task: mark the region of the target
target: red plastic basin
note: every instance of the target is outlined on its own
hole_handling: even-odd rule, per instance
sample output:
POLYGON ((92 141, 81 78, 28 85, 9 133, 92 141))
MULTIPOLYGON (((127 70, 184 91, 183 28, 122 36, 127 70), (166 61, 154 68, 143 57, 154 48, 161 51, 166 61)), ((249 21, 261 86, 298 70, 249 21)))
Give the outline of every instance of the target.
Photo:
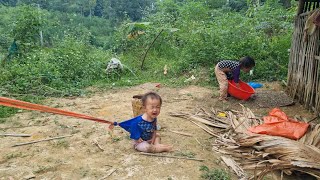
POLYGON ((229 80, 228 83, 228 93, 232 96, 238 99, 244 100, 248 100, 252 94, 253 95, 255 92, 255 90, 250 86, 246 83, 241 81, 239 81, 239 84, 240 88, 238 88, 233 80, 229 80))

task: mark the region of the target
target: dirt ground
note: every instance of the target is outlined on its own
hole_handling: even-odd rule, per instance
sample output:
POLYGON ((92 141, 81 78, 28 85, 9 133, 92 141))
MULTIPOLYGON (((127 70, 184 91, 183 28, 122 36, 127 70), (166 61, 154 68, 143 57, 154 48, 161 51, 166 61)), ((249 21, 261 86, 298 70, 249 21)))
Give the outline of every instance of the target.
MULTIPOLYGON (((18 137, 0 137, 0 179, 27 179, 33 176, 37 179, 99 179, 113 172, 107 179, 200 179, 201 173, 198 168, 203 165, 212 168, 221 168, 229 171, 221 161, 218 154, 211 150, 212 137, 205 132, 186 120, 169 116, 168 112, 180 112, 193 111, 197 107, 214 107, 222 109, 239 109, 241 101, 231 100, 227 103, 217 102, 217 90, 202 87, 192 86, 181 88, 155 87, 156 83, 147 83, 135 87, 116 89, 103 92, 99 91, 92 95, 86 97, 50 99, 43 103, 49 106, 69 110, 94 116, 117 122, 132 118, 131 96, 151 91, 157 91, 163 98, 163 104, 158 121, 162 128, 160 132, 163 144, 173 144, 176 151, 164 154, 191 156, 205 160, 204 162, 176 159, 152 157, 139 155, 133 148, 127 132, 118 127, 112 132, 108 131, 106 124, 45 113, 22 111, 14 116, 7 119, 6 123, 0 125, 0 133, 20 133, 29 134, 33 136, 24 138, 18 137), (71 134, 73 136, 62 139, 17 147, 10 147, 18 143, 71 134), (188 137, 173 133, 169 130, 191 133, 194 137, 188 137), (97 141, 105 151, 100 150, 92 141, 97 141)), ((314 116, 298 104, 293 106, 282 108, 289 116, 301 115, 309 120, 314 116)), ((265 115, 272 108, 258 108, 246 103, 257 114, 265 115)), ((266 85, 267 89, 281 90, 281 86, 276 83, 266 85)), ((231 172, 233 179, 238 179, 231 172)))

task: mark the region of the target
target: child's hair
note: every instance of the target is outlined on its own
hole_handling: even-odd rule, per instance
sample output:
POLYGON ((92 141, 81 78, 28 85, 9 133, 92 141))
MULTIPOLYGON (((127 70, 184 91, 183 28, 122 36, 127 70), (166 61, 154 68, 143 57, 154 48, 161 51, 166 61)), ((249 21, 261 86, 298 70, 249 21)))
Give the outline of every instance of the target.
POLYGON ((156 99, 160 101, 160 105, 162 105, 162 98, 157 93, 153 92, 149 92, 145 94, 144 94, 141 99, 142 101, 143 106, 147 105, 146 104, 147 99, 149 98, 154 99, 156 99))
POLYGON ((244 56, 246 57, 241 58, 239 62, 240 62, 240 66, 244 68, 253 68, 255 66, 255 62, 254 59, 249 56, 244 56))

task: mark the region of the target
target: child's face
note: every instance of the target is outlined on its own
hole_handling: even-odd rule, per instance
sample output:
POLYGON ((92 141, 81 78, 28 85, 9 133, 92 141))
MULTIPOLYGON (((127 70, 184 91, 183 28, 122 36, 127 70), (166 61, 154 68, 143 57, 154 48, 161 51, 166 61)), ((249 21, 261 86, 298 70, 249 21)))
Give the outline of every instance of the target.
POLYGON ((253 68, 243 68, 242 70, 246 73, 251 72, 249 71, 253 68))
POLYGON ((160 113, 161 106, 160 104, 160 100, 158 99, 152 98, 148 98, 146 101, 145 105, 144 109, 145 107, 145 113, 150 117, 153 119, 157 117, 160 113))

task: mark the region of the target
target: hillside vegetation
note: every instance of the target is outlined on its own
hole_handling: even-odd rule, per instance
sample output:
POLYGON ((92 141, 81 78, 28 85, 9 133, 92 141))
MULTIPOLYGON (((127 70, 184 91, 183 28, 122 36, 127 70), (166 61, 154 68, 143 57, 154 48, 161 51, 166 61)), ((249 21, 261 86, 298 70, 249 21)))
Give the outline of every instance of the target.
MULTIPOLYGON (((248 55, 253 57, 257 63, 253 76, 243 75, 243 80, 268 81, 285 80, 294 18, 296 7, 295 2, 271 0, 260 1, 232 0, 200 0, 196 1, 186 0, 90 0, 72 1, 54 0, 50 1, 38 0, 2 0, 0 7, 0 95, 35 102, 39 102, 43 97, 58 96, 76 96, 86 94, 85 88, 89 86, 96 86, 106 88, 117 86, 127 86, 149 81, 158 82, 173 86, 187 85, 191 83, 201 85, 212 86, 216 85, 213 73, 214 66, 220 59, 236 59, 248 55), (105 70, 108 62, 113 57, 118 58, 126 66, 124 71, 107 74, 105 70), (193 81, 185 82, 192 74, 197 78, 193 81), (163 70, 166 65, 169 74, 164 75, 163 70), (141 68, 144 57, 144 64, 141 68)), ((6 107, 0 107, 0 117, 6 117, 17 111, 6 107)))

